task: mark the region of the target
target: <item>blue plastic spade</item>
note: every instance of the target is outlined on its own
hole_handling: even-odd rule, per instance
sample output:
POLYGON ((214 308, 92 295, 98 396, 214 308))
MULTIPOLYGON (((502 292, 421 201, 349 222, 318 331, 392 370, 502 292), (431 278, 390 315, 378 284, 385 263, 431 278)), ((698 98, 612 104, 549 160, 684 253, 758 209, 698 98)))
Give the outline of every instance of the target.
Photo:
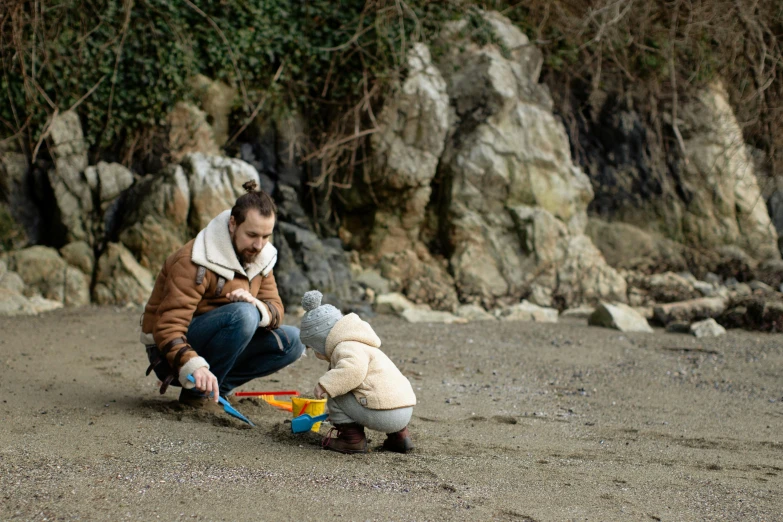
POLYGON ((308 431, 312 428, 315 423, 323 421, 328 418, 329 414, 327 413, 313 417, 308 414, 303 414, 293 419, 291 423, 292 433, 300 433, 308 431))
MULTIPOLYGON (((230 403, 222 397, 218 396, 218 402, 222 405, 225 412, 241 420, 254 427, 255 425, 247 418, 230 405, 230 403)), ((189 381, 195 384, 195 381, 192 375, 188 375, 187 378, 189 381)))

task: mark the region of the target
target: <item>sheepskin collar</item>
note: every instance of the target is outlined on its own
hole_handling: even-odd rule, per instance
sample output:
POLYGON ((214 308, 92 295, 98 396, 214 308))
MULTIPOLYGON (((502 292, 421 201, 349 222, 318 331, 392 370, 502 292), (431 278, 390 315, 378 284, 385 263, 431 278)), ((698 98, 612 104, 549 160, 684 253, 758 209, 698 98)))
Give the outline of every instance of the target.
POLYGON ((253 262, 246 267, 242 266, 234 251, 229 230, 230 210, 226 210, 213 219, 197 236, 194 243, 191 259, 194 264, 205 267, 227 280, 232 280, 237 272, 251 280, 259 274, 265 277, 272 271, 277 259, 277 251, 271 242, 267 243, 253 262))

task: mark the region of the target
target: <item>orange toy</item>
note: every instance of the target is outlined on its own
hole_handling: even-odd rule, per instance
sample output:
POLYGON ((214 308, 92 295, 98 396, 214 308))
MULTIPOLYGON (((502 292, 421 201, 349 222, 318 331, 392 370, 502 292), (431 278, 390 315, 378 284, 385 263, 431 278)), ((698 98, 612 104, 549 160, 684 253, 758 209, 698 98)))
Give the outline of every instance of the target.
POLYGON ((235 392, 235 396, 240 397, 258 397, 273 406, 287 411, 292 412, 292 406, 291 401, 278 400, 274 396, 283 395, 297 396, 300 394, 296 391, 269 391, 259 392, 250 391, 246 392, 235 392))

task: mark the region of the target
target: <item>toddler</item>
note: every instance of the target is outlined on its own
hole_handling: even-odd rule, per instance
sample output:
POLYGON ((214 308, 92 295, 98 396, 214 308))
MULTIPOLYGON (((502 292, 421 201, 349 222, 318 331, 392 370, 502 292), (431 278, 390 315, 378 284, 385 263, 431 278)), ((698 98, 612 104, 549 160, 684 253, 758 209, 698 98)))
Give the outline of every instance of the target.
POLYGON ((329 362, 329 370, 319 379, 314 391, 316 398, 328 397, 329 419, 337 431, 337 438, 324 438, 324 448, 343 453, 368 453, 364 427, 388 434, 382 448, 391 451, 405 453, 413 449, 407 426, 411 418, 416 399, 410 382, 380 349, 381 341, 370 325, 353 313, 344 316, 337 308, 329 304, 321 305, 322 294, 318 291, 309 291, 303 296, 302 305, 306 312, 301 320, 300 341, 313 349, 317 358, 329 362))

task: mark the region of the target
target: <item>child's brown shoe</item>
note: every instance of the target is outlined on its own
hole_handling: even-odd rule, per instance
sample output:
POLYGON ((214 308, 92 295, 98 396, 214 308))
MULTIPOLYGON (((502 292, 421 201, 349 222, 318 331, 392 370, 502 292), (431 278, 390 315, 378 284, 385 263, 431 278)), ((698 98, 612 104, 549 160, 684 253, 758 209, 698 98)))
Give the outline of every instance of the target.
POLYGON ((394 433, 387 434, 387 437, 383 444, 383 449, 390 451, 401 453, 406 453, 414 448, 407 426, 404 429, 394 433))
POLYGON ((367 441, 365 436, 364 427, 357 423, 343 424, 335 425, 333 429, 336 429, 338 434, 337 438, 330 438, 331 433, 324 438, 322 444, 323 448, 346 454, 361 453, 368 453, 367 441))

